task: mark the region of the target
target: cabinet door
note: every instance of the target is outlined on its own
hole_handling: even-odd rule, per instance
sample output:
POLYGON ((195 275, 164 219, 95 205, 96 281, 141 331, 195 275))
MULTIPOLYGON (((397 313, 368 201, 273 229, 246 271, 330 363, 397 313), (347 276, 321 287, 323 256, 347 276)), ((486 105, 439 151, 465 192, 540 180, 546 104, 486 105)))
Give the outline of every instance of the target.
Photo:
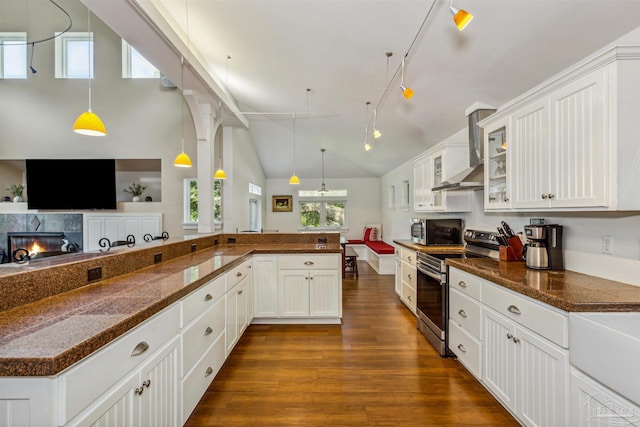
POLYGON ((255 317, 278 317, 278 265, 276 256, 255 256, 253 261, 254 279, 254 295, 255 317))
POLYGON ((176 337, 168 345, 148 362, 141 370, 139 390, 144 390, 136 395, 140 400, 140 426, 160 426, 175 427, 179 426, 178 404, 181 400, 179 392, 179 368, 180 355, 179 348, 180 338, 176 337))
POLYGON ((487 125, 484 130, 485 164, 485 182, 484 203, 485 209, 504 209, 510 207, 511 180, 508 176, 514 171, 510 165, 511 141, 510 133, 511 129, 509 117, 505 117, 487 125))
POLYGON ((516 329, 514 342, 517 355, 517 382, 518 414, 520 419, 530 426, 556 426, 560 427, 569 425, 569 363, 568 352, 547 342, 525 329, 520 327, 516 329))
POLYGON ((402 283, 402 262, 400 258, 396 258, 395 282, 395 291, 397 295, 401 295, 402 283))
POLYGON ((236 299, 237 324, 238 332, 238 340, 248 324, 248 311, 247 307, 248 297, 247 287, 249 282, 248 277, 246 277, 235 287, 236 299))
POLYGON ((309 272, 304 270, 280 270, 278 282, 278 308, 279 316, 284 317, 309 317, 309 272))
POLYGON ((516 388, 515 347, 511 337, 514 337, 515 326, 511 321, 486 308, 483 315, 484 333, 484 385, 491 390, 505 406, 515 411, 515 392, 516 388))
POLYGON ((424 190, 430 194, 430 201, 428 209, 432 211, 441 211, 445 209, 444 200, 446 196, 446 192, 438 191, 431 191, 432 188, 439 185, 443 182, 443 169, 445 152, 442 150, 429 157, 429 176, 425 183, 429 186, 424 190))
POLYGON ((341 297, 340 293, 341 289, 341 276, 337 270, 314 270, 309 272, 309 303, 310 307, 309 312, 310 316, 315 317, 341 317, 341 297))
POLYGON ((609 144, 606 130, 607 114, 605 70, 600 70, 589 75, 572 84, 565 87, 551 95, 551 119, 554 131, 551 140, 551 159, 554 166, 550 172, 551 185, 549 203, 551 207, 607 207, 607 195, 606 188, 607 178, 608 150, 609 144))
POLYGON ((233 348, 238 339, 238 323, 237 300, 237 295, 234 288, 225 295, 226 307, 225 335, 226 355, 228 356, 233 348))
POLYGON ((513 183, 512 204, 514 208, 541 208, 548 207, 549 181, 550 167, 549 144, 550 135, 549 126, 549 99, 545 98, 530 105, 514 114, 513 121, 513 136, 514 140, 512 144, 513 154, 512 160, 513 164, 513 172, 511 176, 513 183))
POLYGON ((414 190, 414 202, 413 211, 425 211, 427 206, 426 196, 425 191, 425 175, 426 159, 420 159, 415 162, 413 166, 414 190))

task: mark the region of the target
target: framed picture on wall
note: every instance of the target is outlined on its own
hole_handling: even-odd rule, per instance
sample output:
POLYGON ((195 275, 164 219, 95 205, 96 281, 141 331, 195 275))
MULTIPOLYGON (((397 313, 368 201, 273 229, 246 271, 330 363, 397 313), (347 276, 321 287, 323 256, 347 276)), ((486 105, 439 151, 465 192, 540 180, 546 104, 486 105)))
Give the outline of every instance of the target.
POLYGON ((292 212, 292 195, 273 195, 272 198, 272 212, 292 212))

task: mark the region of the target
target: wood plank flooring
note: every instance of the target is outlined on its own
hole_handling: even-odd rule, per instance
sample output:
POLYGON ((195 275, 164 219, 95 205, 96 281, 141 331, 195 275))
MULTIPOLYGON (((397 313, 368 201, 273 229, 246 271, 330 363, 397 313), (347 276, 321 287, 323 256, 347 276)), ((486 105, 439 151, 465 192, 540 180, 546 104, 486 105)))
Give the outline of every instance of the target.
POLYGON ((343 325, 250 325, 185 425, 189 427, 217 426, 518 426, 517 422, 465 369, 457 360, 441 358, 416 328, 416 317, 401 303, 394 291, 394 278, 390 275, 378 276, 365 262, 359 261, 359 279, 350 274, 343 281, 343 325))

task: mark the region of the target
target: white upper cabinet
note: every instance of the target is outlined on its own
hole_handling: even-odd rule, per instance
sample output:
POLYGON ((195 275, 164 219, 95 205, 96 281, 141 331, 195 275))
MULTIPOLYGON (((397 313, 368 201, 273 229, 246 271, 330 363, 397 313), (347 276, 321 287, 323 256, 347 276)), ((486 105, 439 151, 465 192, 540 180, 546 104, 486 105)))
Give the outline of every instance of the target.
POLYGON ((485 136, 485 163, 489 169, 485 175, 485 209, 533 211, 549 210, 562 211, 585 210, 640 210, 640 146, 637 142, 637 136, 640 132, 640 87, 637 77, 640 73, 640 47, 614 47, 594 56, 544 83, 503 107, 494 115, 480 122, 486 134, 495 133, 504 125, 509 141, 504 155, 510 166, 506 171, 504 191, 498 176, 491 174, 498 155, 485 136))

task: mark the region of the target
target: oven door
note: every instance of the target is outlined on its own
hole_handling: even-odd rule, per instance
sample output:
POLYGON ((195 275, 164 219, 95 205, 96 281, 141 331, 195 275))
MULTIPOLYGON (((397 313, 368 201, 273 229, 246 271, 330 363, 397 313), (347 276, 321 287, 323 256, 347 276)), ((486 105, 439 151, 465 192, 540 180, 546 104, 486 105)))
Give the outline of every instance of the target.
POLYGON ((419 319, 426 324, 429 329, 443 342, 446 337, 446 333, 447 305, 446 300, 447 294, 446 285, 446 281, 441 273, 436 273, 421 265, 418 265, 417 278, 417 311, 419 319))

